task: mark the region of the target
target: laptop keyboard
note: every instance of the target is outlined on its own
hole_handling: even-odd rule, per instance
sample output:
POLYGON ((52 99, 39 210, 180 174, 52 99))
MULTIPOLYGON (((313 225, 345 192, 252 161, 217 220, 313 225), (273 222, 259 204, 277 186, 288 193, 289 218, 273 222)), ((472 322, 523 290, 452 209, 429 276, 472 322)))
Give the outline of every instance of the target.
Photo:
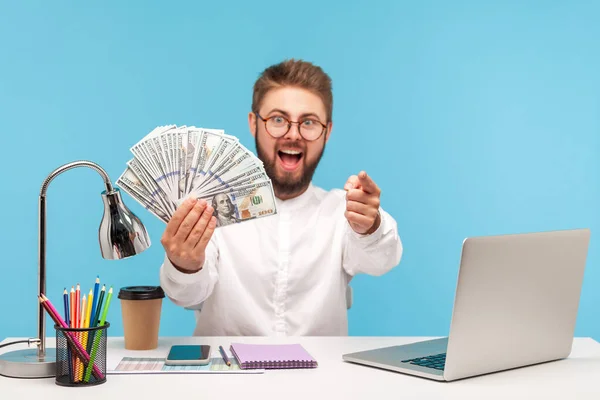
POLYGON ((439 354, 423 357, 405 360, 401 361, 403 362, 439 370, 443 370, 445 365, 446 353, 439 354))

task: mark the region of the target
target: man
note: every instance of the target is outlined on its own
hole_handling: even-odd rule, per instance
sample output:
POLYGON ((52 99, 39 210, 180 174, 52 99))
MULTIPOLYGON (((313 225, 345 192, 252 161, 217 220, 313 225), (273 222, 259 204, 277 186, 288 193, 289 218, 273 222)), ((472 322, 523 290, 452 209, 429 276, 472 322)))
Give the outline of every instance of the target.
POLYGON ((215 231, 214 207, 201 200, 186 200, 169 221, 161 241, 167 253, 159 274, 161 285, 170 299, 180 306, 196 308, 197 323, 194 335, 208 336, 329 335, 343 336, 348 334, 346 291, 351 278, 358 273, 382 275, 400 262, 402 247, 395 220, 380 207, 380 190, 372 178, 363 171, 350 177, 342 190, 326 191, 313 185, 312 178, 332 131, 332 95, 330 78, 318 67, 303 61, 288 60, 266 69, 255 83, 251 111, 248 116, 249 128, 255 139, 257 155, 264 163, 265 170, 272 181, 277 204, 277 215, 222 227, 215 231))
POLYGON ((227 194, 221 193, 214 196, 212 200, 212 207, 214 210, 213 214, 216 218, 216 227, 228 225, 234 223, 240 222, 234 215, 235 210, 230 198, 227 194))

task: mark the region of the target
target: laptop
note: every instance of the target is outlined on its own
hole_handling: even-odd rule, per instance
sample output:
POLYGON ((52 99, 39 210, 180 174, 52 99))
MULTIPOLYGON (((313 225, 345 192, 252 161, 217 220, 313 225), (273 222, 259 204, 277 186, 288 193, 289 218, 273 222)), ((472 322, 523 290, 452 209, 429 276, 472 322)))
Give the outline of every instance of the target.
POLYGON ((368 350, 342 355, 344 361, 442 381, 451 381, 567 358, 571 351, 590 236, 590 229, 569 230, 477 237, 470 237, 463 241, 458 278, 448 337, 407 344, 368 350))

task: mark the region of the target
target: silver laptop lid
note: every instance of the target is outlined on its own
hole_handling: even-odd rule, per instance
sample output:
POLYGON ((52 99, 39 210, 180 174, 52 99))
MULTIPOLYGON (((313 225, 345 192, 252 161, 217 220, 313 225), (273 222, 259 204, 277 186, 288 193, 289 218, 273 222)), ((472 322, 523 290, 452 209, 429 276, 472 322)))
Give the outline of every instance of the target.
POLYGON ((588 249, 590 234, 588 229, 468 238, 464 241, 447 350, 444 379, 451 380, 568 357, 571 349, 588 249))

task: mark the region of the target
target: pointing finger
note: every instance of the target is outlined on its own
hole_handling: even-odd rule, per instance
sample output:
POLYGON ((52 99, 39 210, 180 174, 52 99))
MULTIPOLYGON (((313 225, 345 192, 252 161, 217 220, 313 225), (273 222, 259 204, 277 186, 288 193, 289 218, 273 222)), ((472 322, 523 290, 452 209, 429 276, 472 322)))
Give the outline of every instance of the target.
POLYGON ((379 193, 379 189, 373 180, 369 177, 365 171, 361 171, 358 176, 359 181, 364 191, 368 193, 377 194, 379 193))

